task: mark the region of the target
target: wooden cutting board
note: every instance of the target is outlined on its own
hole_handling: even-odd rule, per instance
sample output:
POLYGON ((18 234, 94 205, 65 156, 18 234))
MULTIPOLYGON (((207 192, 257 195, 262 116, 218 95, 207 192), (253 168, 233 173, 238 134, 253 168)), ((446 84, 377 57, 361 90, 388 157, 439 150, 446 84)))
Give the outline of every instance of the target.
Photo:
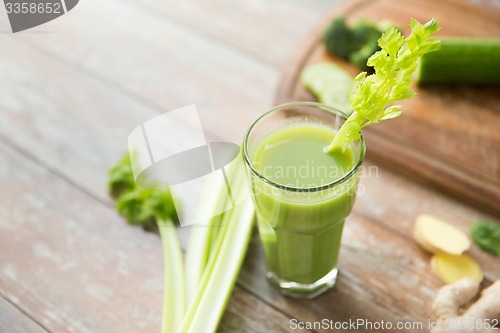
MULTIPOLYGON (((368 157, 377 162, 463 199, 468 203, 495 214, 500 214, 500 87, 475 87, 459 85, 449 86, 415 87, 418 96, 402 103, 404 110, 402 117, 365 128, 363 132, 367 140, 368 157)), ((291 101, 315 99, 299 81, 300 72, 307 64, 325 61, 338 63, 354 76, 360 71, 345 61, 329 56, 320 42, 324 30, 334 17, 345 16, 350 23, 362 18, 378 21, 386 18, 396 22, 406 28, 412 16, 423 23, 434 17, 439 18, 442 29, 437 36, 460 36, 500 38, 500 13, 452 0, 362 0, 353 2, 329 15, 309 36, 297 50, 283 72, 275 99, 276 104, 291 101)))

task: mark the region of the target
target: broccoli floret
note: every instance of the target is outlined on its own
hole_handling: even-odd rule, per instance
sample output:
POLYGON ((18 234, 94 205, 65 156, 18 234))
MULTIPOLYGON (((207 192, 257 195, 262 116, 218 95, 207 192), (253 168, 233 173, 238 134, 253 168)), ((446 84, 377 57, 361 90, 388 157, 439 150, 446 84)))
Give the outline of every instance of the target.
POLYGON ((352 52, 349 56, 349 60, 360 68, 364 69, 368 68, 367 63, 368 58, 376 52, 380 50, 378 43, 378 39, 381 37, 382 33, 373 23, 365 20, 360 20, 351 28, 351 33, 356 43, 356 50, 352 52))
POLYGON ((368 41, 377 40, 380 38, 382 32, 378 28, 375 24, 369 21, 365 20, 359 20, 350 28, 352 36, 357 44, 357 48, 359 48, 366 44, 368 41))
POLYGON ((395 26, 392 22, 386 21, 376 24, 370 21, 364 20, 357 21, 352 27, 347 27, 344 17, 339 17, 332 21, 331 25, 327 29, 323 38, 323 42, 328 52, 333 55, 338 56, 353 63, 362 69, 368 69, 367 62, 369 57, 379 50, 378 40, 385 31, 391 27, 395 26))
POLYGON ((344 18, 340 17, 332 21, 329 27, 327 28, 323 37, 323 42, 327 50, 330 54, 338 56, 345 59, 348 59, 349 55, 355 50, 355 46, 353 44, 353 38, 350 30, 347 26, 344 18))

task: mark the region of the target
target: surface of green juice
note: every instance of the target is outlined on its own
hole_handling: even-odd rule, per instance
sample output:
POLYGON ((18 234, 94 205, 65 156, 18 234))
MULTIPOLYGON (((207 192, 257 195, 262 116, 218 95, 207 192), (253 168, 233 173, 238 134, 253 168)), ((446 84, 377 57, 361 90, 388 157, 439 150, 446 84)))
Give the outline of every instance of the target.
MULTIPOLYGON (((262 181, 253 181, 253 187, 259 230, 263 243, 269 269, 271 273, 281 280, 309 284, 314 283, 336 268, 342 232, 345 218, 349 215, 355 200, 355 192, 358 177, 356 173, 350 181, 343 182, 339 185, 329 186, 327 190, 309 191, 291 191, 274 186, 262 181)), ((312 123, 301 123, 285 127, 270 134, 261 141, 256 150, 253 162, 258 171, 271 181, 281 185, 304 189, 327 185, 338 180, 354 168, 357 161, 350 147, 344 153, 328 154, 322 151, 331 141, 335 133, 325 126, 312 123)))

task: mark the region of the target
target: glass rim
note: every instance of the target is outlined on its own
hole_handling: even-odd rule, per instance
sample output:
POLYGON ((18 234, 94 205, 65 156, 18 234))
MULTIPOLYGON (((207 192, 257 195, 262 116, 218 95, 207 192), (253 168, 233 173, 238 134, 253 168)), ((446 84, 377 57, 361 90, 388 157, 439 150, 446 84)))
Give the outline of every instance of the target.
POLYGON ((273 107, 261 115, 254 121, 245 134, 243 142, 243 155, 245 162, 253 173, 266 183, 272 186, 291 192, 315 192, 330 189, 343 183, 347 180, 359 170, 366 156, 366 143, 362 132, 360 133, 361 149, 355 166, 347 173, 340 178, 332 182, 320 186, 308 187, 297 187, 280 184, 268 178, 259 172, 251 160, 248 151, 248 140, 251 132, 259 121, 268 115, 278 110, 288 106, 307 106, 314 107, 322 111, 331 113, 337 115, 339 115, 345 119, 349 118, 344 112, 334 107, 324 104, 316 102, 300 101, 296 102, 287 102, 273 107))

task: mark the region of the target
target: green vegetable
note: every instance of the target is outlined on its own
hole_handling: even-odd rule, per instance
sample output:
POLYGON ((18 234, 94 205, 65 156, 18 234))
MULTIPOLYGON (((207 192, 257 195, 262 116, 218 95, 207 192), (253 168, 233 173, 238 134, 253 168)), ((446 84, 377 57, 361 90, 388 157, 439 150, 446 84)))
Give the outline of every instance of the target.
POLYGON ((420 61, 416 79, 419 84, 446 83, 487 84, 500 84, 500 39, 492 40, 464 38, 448 38, 441 41, 441 47, 438 51, 424 55, 420 61))
POLYGON ((474 242, 480 247, 484 250, 493 254, 500 257, 500 225, 491 222, 483 220, 477 222, 472 225, 471 230, 471 236, 474 242))
POLYGON ((352 52, 356 50, 357 47, 352 37, 350 29, 347 26, 344 17, 339 17, 331 22, 330 26, 327 28, 323 37, 323 42, 328 52, 334 55, 347 59, 352 52))
MULTIPOLYGON (((254 214, 254 207, 248 196, 243 202, 222 215, 220 222, 220 228, 196 292, 190 305, 179 333, 214 332, 226 306, 235 283, 248 246, 253 224, 254 214)), ((247 190, 244 169, 238 168, 232 175, 228 172, 228 177, 232 177, 234 181, 231 190, 236 198, 241 192, 247 190)))
POLYGON ((111 196, 116 199, 121 193, 128 191, 135 188, 136 184, 132 170, 131 161, 129 154, 124 154, 121 160, 115 165, 110 168, 108 175, 108 186, 111 196))
POLYGON ((386 106, 391 103, 413 97, 415 93, 410 89, 412 73, 416 70, 418 60, 422 55, 438 49, 440 44, 438 40, 428 38, 439 30, 438 20, 434 19, 423 25, 413 18, 410 24, 411 34, 405 39, 396 28, 391 28, 383 34, 379 41, 380 50, 368 59, 368 65, 374 67, 376 73, 368 76, 366 72, 361 73, 355 78, 356 86, 350 98, 350 105, 354 111, 345 122, 331 143, 325 150, 330 153, 336 150, 345 150, 349 143, 359 140, 361 135, 361 129, 371 124, 397 117, 402 113, 400 105, 386 106))
POLYGON ((117 197, 116 204, 117 211, 126 218, 129 223, 142 226, 146 229, 153 229, 158 220, 168 220, 177 221, 177 216, 170 192, 167 187, 145 187, 135 186, 137 187, 124 192, 117 197))
POLYGON ((348 27, 343 16, 334 20, 326 30, 323 37, 323 42, 328 52, 333 55, 338 56, 351 62, 363 69, 368 69, 367 61, 370 56, 380 49, 377 42, 381 35, 391 27, 395 27, 394 24, 385 21, 378 24, 365 20, 358 20, 352 27, 348 27))
MULTIPOLYGON (((202 222, 192 228, 186 253, 186 268, 188 304, 191 305, 195 299, 197 290, 208 262, 219 232, 221 223, 224 217, 228 213, 223 213, 214 216, 206 222, 202 222)), ((223 194, 227 189, 226 184, 219 181, 214 181, 214 183, 208 185, 206 191, 203 195, 203 206, 198 208, 199 216, 211 216, 210 212, 224 211, 230 203, 225 200, 226 198, 223 194)))
POLYGON ((364 69, 368 68, 367 63, 369 57, 379 50, 378 41, 382 34, 386 30, 381 30, 379 26, 369 21, 361 20, 356 22, 351 31, 353 38, 356 43, 356 50, 349 55, 349 61, 361 68, 364 69))
POLYGON ((354 81, 350 74, 345 71, 340 67, 330 62, 321 62, 323 63, 312 64, 305 67, 301 74, 301 80, 305 87, 313 93, 317 97, 320 102, 334 107, 345 112, 346 114, 350 114, 351 110, 349 103, 349 97, 351 94, 354 87, 354 81))
MULTIPOLYGON (((135 182, 129 157, 125 156, 119 163, 111 168, 109 174, 109 189, 117 197, 116 208, 130 223, 149 227, 156 223, 162 240, 164 256, 165 276, 162 333, 193 332, 214 332, 224 311, 244 259, 253 226, 254 208, 249 196, 231 209, 233 202, 228 197, 226 184, 218 182, 209 187, 202 207, 199 207, 200 216, 211 216, 211 212, 224 210, 224 213, 213 217, 205 224, 192 226, 192 231, 186 255, 186 276, 182 259, 182 254, 175 228, 174 222, 177 218, 171 194, 167 188, 151 182, 139 185, 135 182)), ((226 166, 228 180, 233 198, 241 198, 247 189, 244 170, 241 164, 236 163, 226 166)))
POLYGON ((129 223, 151 229, 151 224, 156 224, 162 240, 164 256, 164 289, 162 331, 164 333, 176 332, 181 324, 186 308, 184 280, 184 266, 182 260, 182 254, 175 228, 174 222, 177 218, 175 207, 169 189, 155 183, 139 186, 135 181, 129 155, 125 155, 109 172, 109 181, 108 185, 111 193, 117 198, 116 207, 118 211, 129 223))
POLYGON ((163 306, 162 333, 175 332, 178 330, 185 314, 186 308, 185 275, 181 249, 177 235, 175 226, 172 221, 158 220, 158 226, 163 246, 164 266, 164 291, 163 306))

